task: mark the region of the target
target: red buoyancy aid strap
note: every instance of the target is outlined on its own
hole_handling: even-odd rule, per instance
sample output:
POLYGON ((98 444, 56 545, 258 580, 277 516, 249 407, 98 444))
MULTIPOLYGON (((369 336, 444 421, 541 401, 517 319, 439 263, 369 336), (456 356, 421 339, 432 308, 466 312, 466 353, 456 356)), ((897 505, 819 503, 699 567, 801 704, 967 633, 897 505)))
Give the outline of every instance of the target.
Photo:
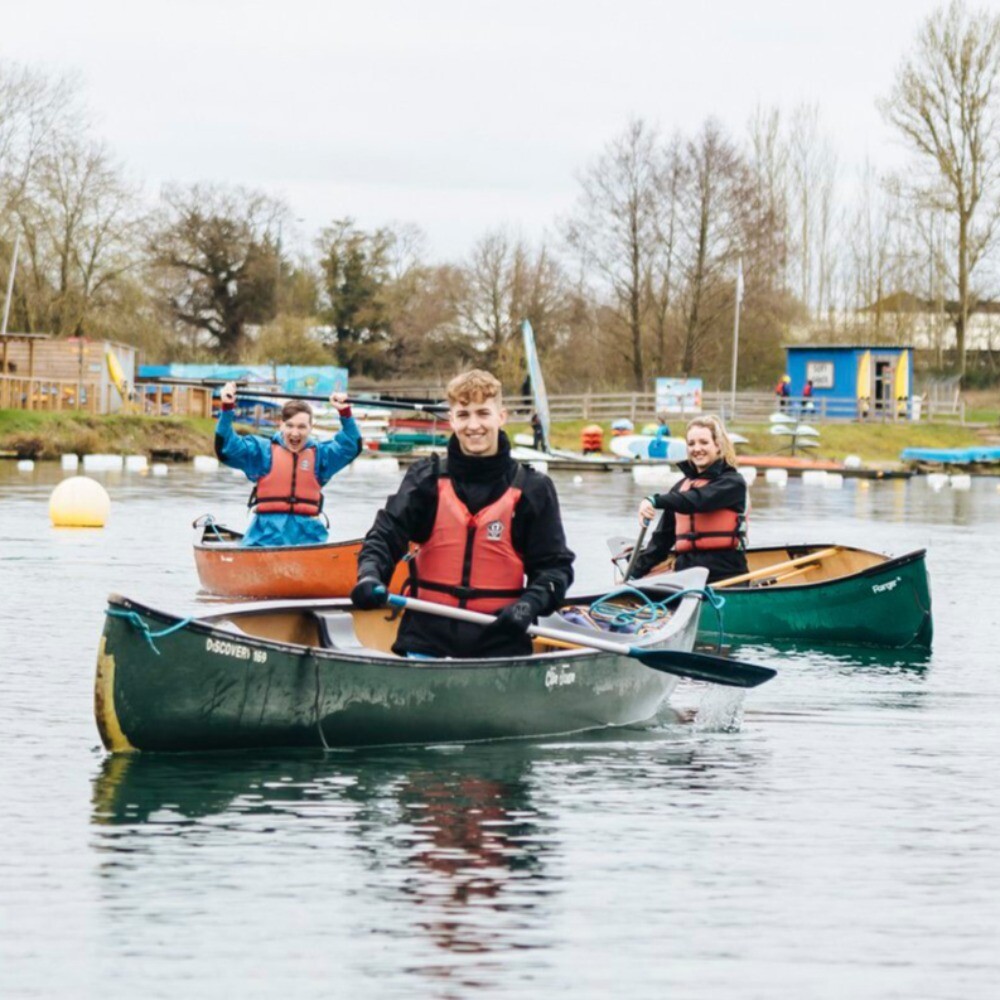
POLYGON ((251 495, 248 505, 258 513, 290 513, 306 516, 318 516, 323 507, 323 497, 321 485, 316 475, 317 450, 315 446, 310 446, 297 453, 293 453, 276 441, 271 441, 271 469, 257 483, 251 495))
MULTIPOLYGON (((675 513, 675 548, 677 552, 713 550, 738 549, 744 545, 746 516, 731 508, 723 508, 719 510, 687 514, 675 513)), ((679 486, 681 492, 706 485, 710 481, 706 478, 686 479, 679 486)))

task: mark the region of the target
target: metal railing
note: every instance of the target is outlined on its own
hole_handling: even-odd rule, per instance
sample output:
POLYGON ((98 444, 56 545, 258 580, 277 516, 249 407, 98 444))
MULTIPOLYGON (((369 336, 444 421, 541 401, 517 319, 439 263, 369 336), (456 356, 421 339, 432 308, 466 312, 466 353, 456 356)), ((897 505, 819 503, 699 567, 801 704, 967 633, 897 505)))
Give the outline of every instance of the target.
MULTIPOLYGON (((734 411, 730 392, 704 392, 700 411, 681 411, 669 414, 680 423, 699 412, 719 414, 726 422, 766 423, 774 412, 786 412, 789 416, 814 423, 863 421, 894 423, 915 420, 964 422, 965 406, 962 400, 956 408, 953 404, 914 398, 903 404, 868 402, 866 413, 855 397, 821 398, 786 397, 783 407, 772 392, 737 392, 734 411)), ((626 418, 637 424, 655 421, 657 412, 655 393, 593 393, 548 396, 550 415, 554 422, 579 420, 610 421, 626 418)), ((525 396, 507 396, 505 402, 513 420, 526 420, 535 407, 532 398, 525 396)))

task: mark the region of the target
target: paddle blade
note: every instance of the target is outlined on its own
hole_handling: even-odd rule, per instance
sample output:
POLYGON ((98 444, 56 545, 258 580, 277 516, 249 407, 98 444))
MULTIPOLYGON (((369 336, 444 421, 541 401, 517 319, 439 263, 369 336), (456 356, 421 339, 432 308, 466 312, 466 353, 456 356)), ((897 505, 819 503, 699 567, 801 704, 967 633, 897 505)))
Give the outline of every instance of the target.
POLYGON ((775 677, 778 672, 773 669, 709 654, 671 650, 647 650, 633 646, 628 653, 650 668, 690 679, 727 686, 746 688, 755 687, 775 677))

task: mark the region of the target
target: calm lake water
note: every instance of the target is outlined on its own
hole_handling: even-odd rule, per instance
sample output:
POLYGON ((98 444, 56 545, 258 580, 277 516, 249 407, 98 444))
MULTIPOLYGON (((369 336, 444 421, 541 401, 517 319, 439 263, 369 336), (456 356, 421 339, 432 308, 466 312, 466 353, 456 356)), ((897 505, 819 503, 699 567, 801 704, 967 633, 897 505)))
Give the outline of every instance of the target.
MULTIPOLYGON (((173 467, 166 479, 98 473, 113 498, 112 519, 102 532, 50 528, 46 502, 62 471, 48 464, 27 475, 0 461, 0 733, 0 997, 483 997, 940 998, 994 998, 1000 988, 1000 604, 1000 493, 997 479, 976 480, 970 492, 932 492, 924 481, 844 484, 844 490, 753 485, 752 542, 840 542, 895 553, 928 547, 937 629, 930 655, 739 646, 736 655, 780 668, 780 678, 747 694, 739 726, 726 731, 698 685, 681 686, 678 704, 702 714, 658 729, 549 741, 357 752, 110 758, 101 749, 92 714, 92 680, 106 594, 115 590, 177 611, 196 608, 190 521, 206 511, 235 526, 244 524, 246 488, 227 469, 210 475, 173 467)), ((635 510, 643 492, 624 475, 556 476, 582 590, 611 585, 605 536, 636 534, 635 510)), ((395 479, 349 474, 336 478, 327 498, 336 536, 361 535, 395 479)))

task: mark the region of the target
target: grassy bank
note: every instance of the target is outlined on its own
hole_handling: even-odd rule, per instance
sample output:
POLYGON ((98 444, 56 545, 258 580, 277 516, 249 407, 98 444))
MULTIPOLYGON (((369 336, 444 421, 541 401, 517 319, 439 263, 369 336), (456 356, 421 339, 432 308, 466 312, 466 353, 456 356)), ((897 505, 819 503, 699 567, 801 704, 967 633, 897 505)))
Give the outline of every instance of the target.
POLYGON ((95 416, 65 412, 54 413, 16 410, 0 410, 0 454, 13 454, 24 458, 55 459, 64 454, 88 454, 95 453, 160 455, 178 459, 190 458, 197 454, 212 454, 214 422, 210 420, 178 417, 158 418, 139 416, 95 416))
MULTIPOLYGON (((214 422, 206 419, 129 416, 93 416, 64 412, 57 413, 0 410, 0 454, 29 458, 54 459, 65 453, 157 454, 167 458, 188 459, 197 454, 212 454, 214 422)), ((915 424, 832 424, 819 426, 821 446, 812 453, 821 457, 839 459, 853 453, 868 463, 895 463, 904 447, 957 448, 983 443, 974 428, 943 424, 915 424)), ((778 451, 782 441, 770 435, 768 425, 737 425, 733 428, 751 441, 742 451, 761 454, 778 451)), ((580 421, 556 423, 553 428, 553 446, 579 450, 581 429, 594 421, 580 421)), ((527 424, 509 425, 510 433, 531 433, 527 424)), ((602 424, 606 451, 611 438, 610 423, 602 424)), ((674 432, 683 431, 679 423, 674 432)))

